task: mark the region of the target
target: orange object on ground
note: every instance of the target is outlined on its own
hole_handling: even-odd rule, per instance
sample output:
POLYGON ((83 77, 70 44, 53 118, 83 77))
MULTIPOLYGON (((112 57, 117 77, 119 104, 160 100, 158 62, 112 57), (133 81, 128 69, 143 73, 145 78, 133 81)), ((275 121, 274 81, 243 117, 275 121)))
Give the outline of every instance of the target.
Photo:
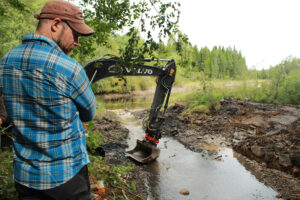
POLYGON ((105 188, 103 187, 99 187, 98 183, 97 185, 96 183, 96 187, 98 191, 98 195, 99 193, 100 195, 105 193, 105 188))

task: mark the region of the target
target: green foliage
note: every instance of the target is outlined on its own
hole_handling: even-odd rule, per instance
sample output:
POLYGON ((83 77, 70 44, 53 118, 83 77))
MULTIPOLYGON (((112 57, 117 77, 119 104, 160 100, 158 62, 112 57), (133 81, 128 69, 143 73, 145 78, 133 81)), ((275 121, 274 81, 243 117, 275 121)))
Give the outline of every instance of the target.
POLYGON ((17 194, 14 186, 13 171, 13 154, 12 152, 7 150, 6 151, 2 151, 0 148, 0 161, 1 159, 0 166, 0 192, 2 192, 2 194, 0 194, 0 198, 3 199, 17 199, 17 194))
POLYGON ((294 58, 289 57, 276 66, 270 68, 267 73, 271 81, 265 82, 259 90, 262 94, 264 102, 265 101, 278 103, 291 104, 300 104, 299 80, 300 76, 300 59, 294 58))
POLYGON ((91 121, 87 123, 87 131, 88 135, 86 141, 86 143, 87 147, 91 153, 95 153, 96 148, 98 148, 102 140, 101 135, 102 134, 98 131, 94 131, 94 123, 95 122, 91 121))
MULTIPOLYGON (((236 87, 230 88, 213 88, 213 95, 220 97, 227 98, 225 97, 247 98, 256 101, 267 102, 271 102, 285 104, 300 104, 300 59, 294 58, 288 58, 279 64, 265 71, 265 75, 266 73, 270 79, 263 81, 254 80, 256 81, 246 80, 241 83, 243 84, 238 83, 236 87)), ((206 96, 207 95, 203 95, 196 100, 194 100, 190 105, 191 110, 195 108, 199 109, 198 105, 205 105, 209 108, 209 105, 206 100, 210 102, 206 96)))
POLYGON ((123 183, 122 182, 120 175, 124 175, 128 174, 128 172, 132 170, 132 169, 133 168, 128 165, 123 164, 123 165, 118 166, 106 164, 102 157, 92 156, 90 156, 90 159, 92 163, 89 167, 90 173, 98 180, 102 180, 105 182, 107 182, 113 186, 116 186, 121 187, 123 183))
POLYGON ((94 179, 103 181, 106 188, 109 188, 109 191, 108 191, 102 195, 102 198, 113 199, 122 199, 126 196, 127 199, 138 200, 143 200, 144 198, 137 193, 136 188, 136 182, 129 182, 129 174, 132 170, 132 167, 128 164, 124 163, 118 166, 111 164, 107 164, 103 158, 95 156, 90 156, 91 163, 88 166, 90 176, 94 179))
POLYGON ((299 62, 295 62, 295 60, 285 61, 269 70, 270 80, 261 81, 255 80, 246 80, 240 83, 236 83, 235 86, 230 87, 226 87, 216 88, 209 86, 207 91, 203 90, 200 90, 191 94, 184 98, 188 103, 188 108, 185 112, 194 113, 192 112, 201 113, 207 113, 215 108, 218 110, 219 105, 219 101, 223 98, 233 97, 243 99, 247 98, 255 101, 266 102, 270 102, 286 104, 295 104, 300 105, 300 60, 296 59, 299 62))
POLYGON ((296 70, 294 70, 292 74, 291 72, 290 75, 288 75, 282 83, 278 97, 278 101, 281 103, 288 104, 296 104, 300 105, 300 69, 296 70))
POLYGON ((33 0, 5 0, 0 2, 0 43, 1 47, 0 52, 0 58, 6 54, 10 50, 16 46, 20 44, 22 38, 23 38, 24 34, 34 32, 36 27, 37 21, 33 16, 35 13, 39 13, 43 5, 47 0, 41 0, 37 1, 33 0), (1 15, 1 8, 5 11, 1 15))
POLYGON ((247 98, 255 101, 266 102, 271 102, 271 97, 269 93, 270 89, 269 87, 270 83, 271 82, 265 81, 266 82, 254 81, 247 80, 245 81, 233 88, 224 88, 222 92, 223 92, 223 94, 224 98, 229 97, 233 97, 243 99, 247 98))
POLYGON ((155 79, 152 77, 128 77, 126 78, 126 82, 125 84, 124 79, 116 78, 111 78, 113 77, 109 78, 103 79, 97 82, 92 85, 93 92, 96 94, 111 93, 126 93, 138 90, 145 90, 155 86, 155 79))
POLYGON ((2 0, 2 2, 0 2, 0 16, 6 15, 8 13, 7 8, 11 7, 15 9, 20 11, 29 12, 26 8, 25 4, 18 0, 2 0))
POLYGON ((87 0, 83 0, 79 2, 83 10, 85 19, 87 24, 95 30, 95 34, 80 41, 81 44, 90 48, 79 47, 73 52, 73 56, 78 58, 82 64, 92 58, 96 49, 95 44, 109 47, 108 39, 114 36, 117 31, 121 31, 127 30, 126 35, 128 39, 124 47, 119 47, 119 53, 121 66, 132 67, 134 64, 141 63, 145 55, 155 58, 154 53, 158 48, 158 42, 172 34, 178 32, 179 9, 180 4, 176 2, 172 3, 168 2, 165 3, 160 0, 142 0, 130 2, 129 0, 101 0, 97 1, 87 0), (157 41, 153 33, 155 29, 158 32, 157 41), (144 39, 141 41, 141 35, 144 35, 144 39))
POLYGON ((222 98, 224 97, 223 94, 217 93, 212 84, 208 84, 208 88, 207 86, 206 90, 199 90, 195 92, 193 92, 189 95, 187 97, 188 106, 188 110, 185 112, 198 113, 205 113, 207 114, 211 112, 216 111, 219 109, 220 105, 219 103, 222 98))

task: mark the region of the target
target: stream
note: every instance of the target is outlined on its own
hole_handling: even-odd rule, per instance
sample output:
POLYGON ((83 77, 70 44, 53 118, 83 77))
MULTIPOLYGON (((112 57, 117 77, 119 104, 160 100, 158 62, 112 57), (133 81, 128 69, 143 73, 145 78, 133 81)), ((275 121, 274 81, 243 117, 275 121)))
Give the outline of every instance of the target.
MULTIPOLYGON (((189 150, 176 140, 170 137, 165 137, 160 140, 159 147, 161 151, 159 158, 155 161, 145 167, 148 175, 144 181, 147 187, 148 200, 226 200, 267 200, 276 199, 276 191, 260 182, 256 179, 252 172, 246 170, 242 163, 236 158, 236 154, 232 149, 219 147, 214 145, 208 146, 200 153, 193 152, 189 150), (190 193, 186 195, 180 194, 181 189, 187 189, 190 193)), ((128 150, 134 147, 137 139, 141 139, 145 136, 142 127, 142 122, 135 119, 131 112, 141 109, 147 109, 151 103, 151 99, 144 97, 137 99, 121 99, 118 101, 106 101, 106 108, 113 111, 121 118, 121 122, 129 131, 128 146, 128 150)))

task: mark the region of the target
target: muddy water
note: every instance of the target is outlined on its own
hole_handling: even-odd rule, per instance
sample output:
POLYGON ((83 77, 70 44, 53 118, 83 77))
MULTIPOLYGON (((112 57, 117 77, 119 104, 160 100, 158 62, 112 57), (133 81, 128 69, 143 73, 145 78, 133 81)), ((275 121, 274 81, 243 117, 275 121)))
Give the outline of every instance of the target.
MULTIPOLYGON (((171 138, 162 138, 158 146, 161 150, 160 157, 154 162, 146 166, 146 170, 149 174, 145 180, 148 188, 148 195, 147 199, 152 200, 200 200, 204 199, 211 200, 253 200, 262 199, 266 200, 275 199, 277 192, 270 188, 259 182, 251 172, 247 171, 243 165, 234 157, 234 153, 231 149, 208 145, 202 153, 195 153, 185 148, 182 144, 171 138), (186 188, 191 194, 185 195, 180 194, 180 189, 186 188)), ((120 116, 125 127, 130 130, 130 137, 128 140, 129 149, 134 148, 136 139, 142 139, 144 135, 141 122, 136 120, 130 111, 120 110, 113 110, 120 116)))

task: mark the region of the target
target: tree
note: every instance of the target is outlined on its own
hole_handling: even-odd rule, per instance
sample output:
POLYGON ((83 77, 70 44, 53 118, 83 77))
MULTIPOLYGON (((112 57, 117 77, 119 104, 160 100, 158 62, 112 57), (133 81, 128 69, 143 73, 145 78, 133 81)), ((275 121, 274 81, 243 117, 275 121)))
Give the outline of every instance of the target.
POLYGON ((203 48, 202 47, 199 53, 199 71, 203 71, 204 73, 209 69, 210 63, 210 52, 208 48, 206 47, 203 48))
POLYGON ((26 10, 25 8, 26 8, 25 4, 18 0, 4 0, 0 1, 0 16, 2 16, 6 14, 7 12, 8 14, 8 12, 7 8, 11 7, 16 9, 20 11, 24 11, 28 12, 27 8, 26 10))
MULTIPOLYGON (((118 31, 125 30, 128 37, 128 41, 125 47, 120 49, 119 53, 120 57, 120 61, 123 66, 132 67, 133 65, 141 62, 145 56, 155 58, 154 52, 159 49, 159 44, 163 39, 173 34, 179 33, 178 22, 180 12, 179 9, 180 5, 178 2, 170 3, 171 2, 164 3, 160 0, 139 0, 132 2, 128 0, 81 0, 80 5, 83 10, 85 19, 88 25, 92 27, 95 31, 92 37, 83 38, 80 40, 81 46, 75 50, 73 56, 77 57, 80 61, 82 63, 94 56, 95 47, 99 45, 109 46, 108 39, 110 37, 114 37, 118 31), (157 39, 156 39, 155 32, 157 35, 157 39)), ((185 34, 180 34, 182 35, 186 38, 185 34)))
POLYGON ((19 44, 25 33, 34 32, 36 27, 37 21, 33 16, 34 14, 40 12, 41 8, 46 1, 47 0, 41 0, 37 1, 33 0, 4 0, 0 2, 0 46, 1 44, 0 53, 0 59, 6 53, 13 48, 19 44))

